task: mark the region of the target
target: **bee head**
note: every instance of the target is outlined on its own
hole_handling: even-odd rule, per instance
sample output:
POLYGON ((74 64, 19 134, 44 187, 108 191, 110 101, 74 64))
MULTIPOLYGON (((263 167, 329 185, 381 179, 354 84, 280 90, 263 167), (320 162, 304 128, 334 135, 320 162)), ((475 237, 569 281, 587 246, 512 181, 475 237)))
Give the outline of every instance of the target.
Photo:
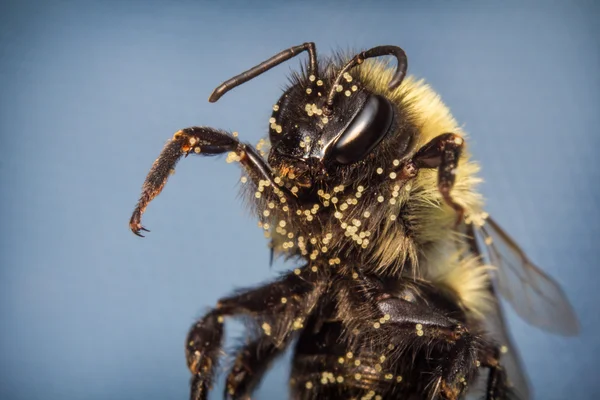
MULTIPOLYGON (((332 169, 357 163, 369 155, 394 127, 395 113, 394 107, 388 99, 381 95, 372 93, 360 86, 360 82, 352 80, 344 85, 337 83, 342 90, 334 89, 338 94, 328 109, 326 93, 327 84, 313 84, 307 79, 308 83, 299 83, 287 90, 277 103, 270 119, 269 135, 272 147, 269 156, 269 163, 273 169, 281 175, 293 179, 301 186, 311 186, 312 182, 327 180, 332 169)), ((331 87, 336 84, 332 79, 331 87)))
POLYGON ((272 146, 268 161, 275 174, 294 181, 300 187, 310 187, 316 182, 327 180, 332 170, 341 166, 349 166, 364 160, 393 129, 395 117, 395 108, 387 98, 364 89, 350 73, 353 68, 363 63, 365 59, 389 55, 397 59, 397 68, 388 86, 391 91, 399 86, 406 75, 407 61, 405 52, 397 46, 378 46, 357 54, 339 69, 320 79, 314 43, 305 43, 284 51, 243 73, 228 80, 215 89, 209 98, 209 102, 215 102, 225 93, 304 51, 309 52, 309 61, 306 76, 286 91, 273 108, 269 133, 272 146))

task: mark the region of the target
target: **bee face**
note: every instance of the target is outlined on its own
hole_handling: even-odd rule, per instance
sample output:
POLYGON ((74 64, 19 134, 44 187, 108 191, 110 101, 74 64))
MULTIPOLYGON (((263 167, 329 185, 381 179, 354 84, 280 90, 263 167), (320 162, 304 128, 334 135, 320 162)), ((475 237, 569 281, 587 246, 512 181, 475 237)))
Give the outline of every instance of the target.
POLYGON ((334 91, 338 93, 331 108, 327 109, 325 95, 335 83, 331 81, 327 86, 320 80, 314 85, 310 79, 293 86, 285 92, 274 107, 270 122, 269 134, 272 145, 268 160, 271 167, 282 176, 289 177, 302 187, 311 187, 314 183, 332 180, 339 168, 349 167, 360 162, 376 150, 381 141, 394 131, 396 116, 395 106, 385 96, 373 93, 361 87, 360 83, 348 75, 347 86, 337 85, 334 91))

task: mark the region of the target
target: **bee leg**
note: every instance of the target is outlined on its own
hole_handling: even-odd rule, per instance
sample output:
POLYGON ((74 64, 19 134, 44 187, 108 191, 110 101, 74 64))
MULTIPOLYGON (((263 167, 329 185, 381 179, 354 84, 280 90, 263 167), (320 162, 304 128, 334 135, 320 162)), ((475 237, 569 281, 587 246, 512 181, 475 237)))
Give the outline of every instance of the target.
POLYGON ((509 398, 509 394, 510 390, 507 383, 507 379, 506 374, 503 368, 498 365, 498 366, 490 368, 487 385, 486 392, 485 400, 503 400, 509 398))
POLYGON ((248 316, 255 321, 275 346, 279 347, 285 342, 298 326, 302 326, 302 322, 315 306, 326 284, 322 275, 312 272, 307 268, 300 270, 300 274, 292 273, 285 275, 278 280, 264 286, 240 292, 239 294, 220 300, 216 308, 211 310, 192 327, 186 339, 186 358, 188 366, 193 376, 191 386, 191 400, 205 400, 211 387, 222 345, 223 329, 224 318, 229 316, 244 315, 248 316))
POLYGON ((384 378, 385 373, 375 369, 374 363, 369 360, 373 358, 377 359, 380 356, 366 352, 358 353, 352 353, 352 358, 347 358, 348 352, 338 354, 331 352, 331 348, 327 346, 319 346, 322 350, 317 354, 295 354, 290 383, 292 394, 292 399, 312 400, 329 399, 384 399, 388 400, 395 399, 408 399, 404 394, 405 388, 393 384, 399 381, 384 378))
POLYGON ((232 152, 237 155, 238 160, 247 171, 250 177, 257 182, 261 180, 269 181, 273 188, 278 188, 277 192, 279 196, 286 196, 288 201, 294 201, 295 197, 284 187, 276 185, 269 167, 252 146, 241 143, 230 133, 210 127, 191 127, 179 131, 174 134, 173 138, 168 141, 159 156, 153 164, 146 178, 142 188, 142 193, 128 225, 135 235, 142 236, 141 231, 149 231, 141 225, 141 218, 147 206, 155 197, 159 195, 178 161, 183 157, 192 154, 209 156, 232 152))
MULTIPOLYGON (((422 367, 429 368, 430 377, 419 390, 429 392, 429 399, 457 400, 465 392, 467 384, 471 382, 478 370, 477 363, 478 350, 481 346, 481 339, 469 331, 462 322, 449 316, 454 310, 452 304, 440 299, 434 304, 420 300, 417 289, 407 286, 401 290, 387 291, 383 283, 379 280, 365 276, 352 282, 348 277, 348 289, 338 308, 345 314, 342 318, 346 323, 349 331, 359 332, 357 339, 360 343, 361 337, 369 343, 380 343, 385 358, 393 358, 395 354, 402 354, 409 359, 412 352, 415 356, 425 348, 430 349, 443 355, 436 364, 422 367), (394 348, 393 352, 385 350, 390 343, 394 348)), ((423 286, 422 291, 429 290, 423 286)), ((410 377, 406 381, 414 381, 410 377)))
POLYGON ((382 335, 394 335, 400 345, 410 343, 409 347, 417 349, 424 345, 445 349, 444 359, 433 372, 431 382, 435 382, 430 393, 432 400, 441 396, 446 400, 456 400, 460 398, 477 371, 476 363, 477 359, 478 340, 467 329, 463 324, 436 311, 424 304, 417 304, 398 298, 391 297, 387 299, 379 301, 377 305, 381 313, 381 317, 390 319, 379 327, 382 335))
MULTIPOLYGON (((232 368, 226 379, 224 398, 235 400, 249 399, 258 384, 274 359, 281 355, 289 343, 289 339, 281 346, 276 346, 268 336, 262 334, 262 336, 243 347, 239 352, 232 368)), ((290 340, 293 335, 289 335, 290 340)))
POLYGON ((442 195, 444 201, 456 211, 458 215, 457 224, 461 221, 464 213, 463 207, 455 202, 450 193, 456 178, 456 170, 458 163, 464 144, 464 139, 458 135, 451 133, 446 133, 436 137, 427 144, 417 151, 410 164, 414 165, 415 169, 424 168, 438 168, 438 189, 442 195))
POLYGON ((485 398, 485 400, 503 400, 509 398, 518 398, 510 387, 505 369, 503 367, 500 363, 500 349, 496 346, 489 346, 480 357, 482 360, 482 366, 489 368, 485 398))

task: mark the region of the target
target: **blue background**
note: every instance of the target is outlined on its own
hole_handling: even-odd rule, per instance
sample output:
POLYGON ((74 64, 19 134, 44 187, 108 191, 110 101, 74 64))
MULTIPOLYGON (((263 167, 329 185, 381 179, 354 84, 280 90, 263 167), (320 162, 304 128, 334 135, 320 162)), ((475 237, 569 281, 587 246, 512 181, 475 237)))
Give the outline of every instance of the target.
MULTIPOLYGON (((600 115, 600 12, 593 2, 547 2, 518 7, 518 2, 452 2, 376 3, 272 2, 250 6, 241 1, 218 6, 199 2, 142 2, 2 1, 0 11, 0 399, 186 399, 189 379, 182 348, 187 329, 206 309, 234 288, 263 282, 290 265, 269 269, 267 245, 255 221, 247 216, 237 196, 238 169, 220 159, 189 158, 182 162, 163 194, 149 207, 144 223, 153 231, 143 240, 133 236, 126 226, 146 173, 165 142, 179 128, 201 124, 239 131, 242 138, 255 144, 266 131, 271 109, 290 69, 299 66, 297 59, 235 90, 213 105, 206 100, 215 85, 285 48, 311 40, 323 54, 339 47, 360 49, 388 43, 403 46, 409 57, 409 72, 429 80, 471 135, 470 146, 482 165, 489 211, 519 241, 534 260, 562 283, 581 319, 582 335, 567 339, 546 334, 513 317, 510 322, 539 399, 588 399, 600 395, 597 367, 599 348, 598 286, 600 177, 598 158, 600 115)), ((258 393, 261 399, 283 399, 288 368, 284 360, 268 377, 258 393)), ((220 398, 222 384, 212 398, 220 398)))

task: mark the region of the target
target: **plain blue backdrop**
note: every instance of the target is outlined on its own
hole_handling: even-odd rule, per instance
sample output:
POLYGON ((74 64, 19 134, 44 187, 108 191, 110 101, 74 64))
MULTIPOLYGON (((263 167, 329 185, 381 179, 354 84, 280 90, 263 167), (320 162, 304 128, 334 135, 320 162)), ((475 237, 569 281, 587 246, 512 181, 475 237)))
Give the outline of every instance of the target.
MULTIPOLYGON (((4 1, 0 2, 0 398, 10 400, 183 399, 188 396, 188 375, 183 354, 184 337, 193 320, 234 288, 259 283, 292 266, 279 263, 270 270, 266 243, 255 221, 247 216, 237 195, 238 169, 221 159, 189 158, 183 161, 164 192, 149 208, 144 222, 152 231, 144 240, 133 236, 126 226, 145 175, 167 139, 179 128, 203 124, 238 131, 242 138, 255 144, 266 132, 270 110, 286 81, 285 75, 300 62, 296 59, 229 93, 215 105, 206 99, 218 83, 290 46, 313 40, 322 54, 340 48, 362 49, 382 44, 402 45, 409 57, 409 73, 426 78, 443 97, 468 133, 475 158, 481 161, 489 212, 521 243, 533 260, 561 282, 581 318, 582 332, 578 338, 561 338, 539 331, 511 315, 510 322, 538 399, 592 399, 600 395, 598 375, 599 329, 600 168, 598 161, 600 114, 600 13, 596 2, 546 2, 521 6, 519 2, 315 2, 209 3, 181 1, 162 2, 4 1)), ((258 399, 284 399, 289 368, 283 359, 261 387, 258 399)), ((211 398, 221 398, 222 383, 211 398)))

